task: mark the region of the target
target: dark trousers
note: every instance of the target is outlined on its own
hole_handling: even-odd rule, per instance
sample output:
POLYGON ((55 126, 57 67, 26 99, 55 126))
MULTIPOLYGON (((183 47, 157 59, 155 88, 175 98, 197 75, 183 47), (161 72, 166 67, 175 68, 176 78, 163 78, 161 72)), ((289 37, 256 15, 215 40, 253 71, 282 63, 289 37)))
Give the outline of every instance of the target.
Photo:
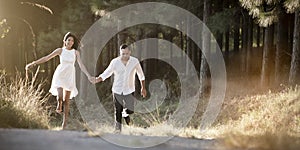
POLYGON ((121 95, 114 93, 113 92, 113 97, 115 109, 115 114, 116 128, 121 129, 122 118, 122 114, 123 108, 127 108, 126 112, 128 113, 126 114, 130 114, 134 113, 134 98, 133 93, 126 95, 121 95))

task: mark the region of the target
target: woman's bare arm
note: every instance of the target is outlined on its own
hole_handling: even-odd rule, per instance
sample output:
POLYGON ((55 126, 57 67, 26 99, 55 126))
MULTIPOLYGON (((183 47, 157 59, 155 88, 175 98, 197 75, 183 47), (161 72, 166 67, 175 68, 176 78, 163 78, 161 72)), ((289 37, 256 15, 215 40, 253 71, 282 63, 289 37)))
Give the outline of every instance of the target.
POLYGON ((46 62, 53 58, 54 57, 61 54, 62 50, 62 48, 58 48, 56 49, 51 53, 48 55, 41 58, 26 65, 25 69, 27 70, 31 67, 35 65, 41 64, 46 62))
POLYGON ((80 52, 76 50, 76 59, 79 66, 81 70, 89 79, 90 81, 91 76, 82 62, 80 56, 80 52))

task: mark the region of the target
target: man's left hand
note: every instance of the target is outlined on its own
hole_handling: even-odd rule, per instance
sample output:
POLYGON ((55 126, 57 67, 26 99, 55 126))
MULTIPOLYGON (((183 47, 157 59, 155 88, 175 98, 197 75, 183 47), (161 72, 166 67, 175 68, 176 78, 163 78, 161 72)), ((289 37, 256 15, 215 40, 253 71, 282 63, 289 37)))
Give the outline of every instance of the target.
POLYGON ((142 97, 144 97, 145 98, 147 94, 147 92, 145 88, 141 88, 141 93, 142 97))

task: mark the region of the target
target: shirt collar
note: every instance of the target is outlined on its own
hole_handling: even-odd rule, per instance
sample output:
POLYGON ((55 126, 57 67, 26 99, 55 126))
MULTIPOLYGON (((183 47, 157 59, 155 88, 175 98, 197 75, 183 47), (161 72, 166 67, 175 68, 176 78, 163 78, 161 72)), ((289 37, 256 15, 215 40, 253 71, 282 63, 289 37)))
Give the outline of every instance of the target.
MULTIPOLYGON (((128 62, 131 61, 132 56, 130 56, 128 60, 128 62)), ((123 61, 121 59, 121 56, 119 56, 118 59, 119 61, 123 61)))

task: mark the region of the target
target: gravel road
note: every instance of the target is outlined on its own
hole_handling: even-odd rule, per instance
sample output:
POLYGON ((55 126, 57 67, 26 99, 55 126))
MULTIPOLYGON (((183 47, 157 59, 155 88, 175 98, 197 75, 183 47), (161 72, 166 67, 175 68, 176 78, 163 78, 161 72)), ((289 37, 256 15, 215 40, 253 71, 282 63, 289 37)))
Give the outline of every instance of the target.
MULTIPOLYGON (((65 130, 60 131, 42 130, 15 129, 0 129, 0 150, 65 150, 123 150, 132 149, 134 148, 120 146, 111 143, 108 139, 113 139, 119 141, 119 142, 132 143, 132 145, 139 145, 139 147, 143 147, 143 143, 147 142, 160 141, 164 139, 161 137, 137 136, 124 135, 120 134, 106 134, 99 137, 95 137, 91 136, 86 132, 65 130)), ((208 150, 215 149, 214 145, 217 141, 212 140, 181 138, 183 137, 175 137, 161 144, 152 147, 144 148, 142 149, 153 150, 208 150)))

